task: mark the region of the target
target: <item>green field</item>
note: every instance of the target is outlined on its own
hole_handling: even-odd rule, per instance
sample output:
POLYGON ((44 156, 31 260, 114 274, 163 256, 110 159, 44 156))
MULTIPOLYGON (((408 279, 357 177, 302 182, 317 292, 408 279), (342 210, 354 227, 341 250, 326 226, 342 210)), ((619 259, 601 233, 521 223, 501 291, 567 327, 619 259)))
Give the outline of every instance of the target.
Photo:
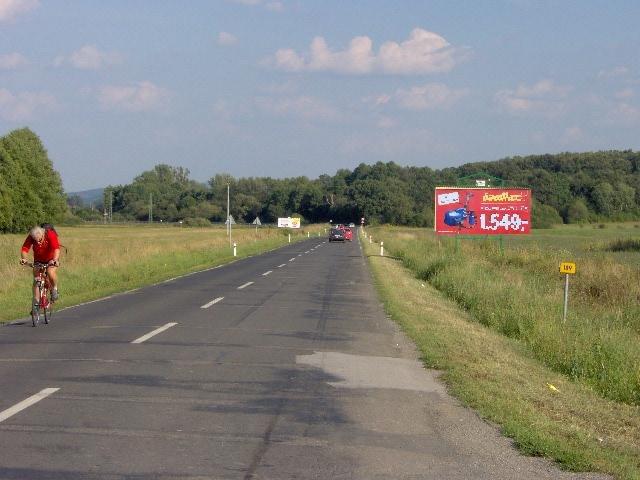
POLYGON ((578 227, 570 226, 536 232, 529 237, 505 239, 503 251, 496 239, 459 240, 437 237, 429 230, 391 227, 369 228, 369 232, 395 260, 378 258, 379 245, 365 243, 388 313, 400 322, 420 347, 427 365, 445 370, 445 378, 455 394, 499 425, 528 453, 552 457, 570 469, 607 471, 621 478, 640 478, 640 252, 633 249, 621 252, 607 251, 615 243, 636 246, 640 231, 634 224, 578 227), (579 271, 571 280, 569 316, 562 322, 563 278, 558 269, 560 261, 576 261, 579 271))
MULTIPOLYGON (((167 226, 110 226, 58 227, 61 242, 66 248, 62 253, 59 274, 60 298, 57 309, 156 282, 182 274, 203 269, 234 260, 225 228, 199 228, 167 226)), ((0 286, 0 323, 27 316, 30 308, 31 271, 19 265, 20 249, 26 235, 0 235, 0 276, 4 279, 0 286)), ((239 227, 233 229, 233 241, 238 244, 237 251, 239 259, 285 245, 288 241, 289 230, 264 227, 257 229, 249 227, 239 227)), ((316 236, 321 230, 320 226, 311 226, 297 231, 292 229, 292 241, 306 239, 308 232, 316 236)))

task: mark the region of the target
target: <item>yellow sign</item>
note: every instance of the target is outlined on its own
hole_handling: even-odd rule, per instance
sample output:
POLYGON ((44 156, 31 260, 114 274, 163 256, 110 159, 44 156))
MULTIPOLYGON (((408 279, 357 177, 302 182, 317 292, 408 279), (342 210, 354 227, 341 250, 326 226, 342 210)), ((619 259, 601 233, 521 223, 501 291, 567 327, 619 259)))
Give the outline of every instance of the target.
POLYGON ((561 274, 576 274, 577 268, 576 269, 576 264, 573 262, 562 262, 559 269, 561 274))

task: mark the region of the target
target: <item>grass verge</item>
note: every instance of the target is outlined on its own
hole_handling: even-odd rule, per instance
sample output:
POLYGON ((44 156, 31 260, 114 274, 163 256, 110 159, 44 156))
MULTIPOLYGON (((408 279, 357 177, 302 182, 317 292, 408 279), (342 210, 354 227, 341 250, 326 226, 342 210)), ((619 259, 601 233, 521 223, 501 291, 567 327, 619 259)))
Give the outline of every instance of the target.
MULTIPOLYGON (((155 283, 180 275, 222 264, 235 259, 224 228, 188 228, 145 226, 83 226, 83 227, 58 227, 61 241, 69 250, 61 256, 59 276, 61 296, 56 308, 62 308, 116 293, 155 283)), ((30 306, 31 272, 26 268, 18 265, 20 247, 26 235, 0 235, 0 278, 4 279, 0 286, 0 324, 26 316, 30 306)), ((252 228, 237 228, 233 233, 233 241, 237 243, 237 259, 257 254, 286 245, 288 241, 287 230, 266 228, 256 230, 252 228)), ((307 232, 316 236, 321 228, 313 226, 292 233, 292 242, 307 239, 307 232)))
POLYGON ((527 346, 517 340, 506 337, 477 322, 466 312, 425 281, 417 279, 397 261, 377 256, 380 245, 364 243, 365 252, 368 256, 376 287, 389 315, 398 322, 418 347, 426 366, 441 370, 451 393, 479 412, 482 417, 498 424, 504 434, 512 438, 523 452, 556 460, 562 467, 575 471, 596 471, 612 474, 621 479, 640 479, 640 407, 604 399, 586 385, 570 381, 566 376, 551 370, 531 357, 527 346))

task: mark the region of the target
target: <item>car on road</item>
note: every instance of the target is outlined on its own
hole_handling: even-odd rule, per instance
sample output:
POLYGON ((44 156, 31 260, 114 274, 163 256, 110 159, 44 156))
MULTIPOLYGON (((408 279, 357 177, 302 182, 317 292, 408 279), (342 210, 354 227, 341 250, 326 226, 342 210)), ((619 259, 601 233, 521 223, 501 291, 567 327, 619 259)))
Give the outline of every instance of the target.
POLYGON ((333 242, 338 241, 344 242, 345 240, 345 236, 343 230, 337 228, 331 229, 329 235, 329 242, 333 242))
POLYGON ((355 224, 354 223, 350 223, 349 226, 351 228, 355 228, 355 224))
POLYGON ((353 237, 353 233, 351 229, 350 228, 346 228, 344 231, 344 236, 345 240, 352 241, 353 237))

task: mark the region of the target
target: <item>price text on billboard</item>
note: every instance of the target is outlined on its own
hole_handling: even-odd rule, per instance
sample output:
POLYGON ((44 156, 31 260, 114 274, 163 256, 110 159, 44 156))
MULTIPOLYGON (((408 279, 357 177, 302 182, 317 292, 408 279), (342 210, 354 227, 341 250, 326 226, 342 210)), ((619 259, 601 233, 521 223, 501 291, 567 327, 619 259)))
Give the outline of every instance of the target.
POLYGON ((529 234, 531 227, 531 191, 527 189, 503 188, 470 188, 436 187, 435 194, 435 230, 437 234, 492 235, 510 235, 529 234))

